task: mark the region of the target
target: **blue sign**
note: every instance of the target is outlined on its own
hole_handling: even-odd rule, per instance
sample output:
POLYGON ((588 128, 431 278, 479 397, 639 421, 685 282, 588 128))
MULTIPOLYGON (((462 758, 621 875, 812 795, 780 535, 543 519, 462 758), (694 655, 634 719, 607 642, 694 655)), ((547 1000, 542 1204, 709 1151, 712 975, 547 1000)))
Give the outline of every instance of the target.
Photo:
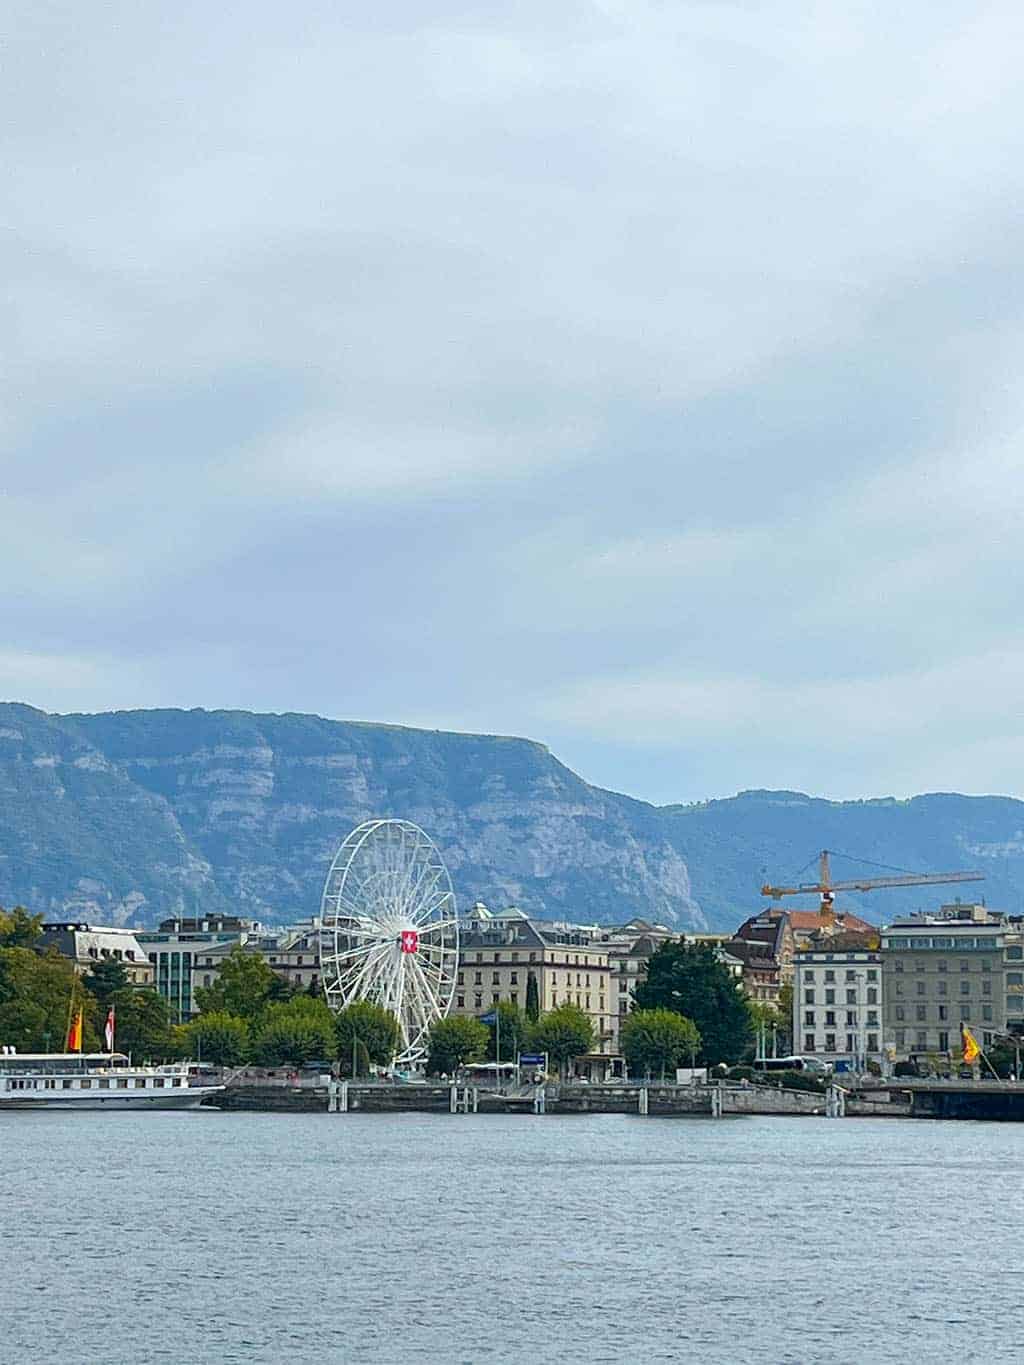
POLYGON ((524 1067, 537 1066, 544 1066, 546 1063, 546 1054, 520 1054, 519 1059, 519 1065, 524 1067))

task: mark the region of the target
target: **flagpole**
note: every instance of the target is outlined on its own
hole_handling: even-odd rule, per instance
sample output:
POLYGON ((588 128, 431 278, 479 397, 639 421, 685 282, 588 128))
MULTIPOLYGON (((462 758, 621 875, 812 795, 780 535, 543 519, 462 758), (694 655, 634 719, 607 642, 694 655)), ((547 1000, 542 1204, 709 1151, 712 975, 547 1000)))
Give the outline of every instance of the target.
POLYGON ((990 1062, 985 1051, 980 1049, 980 1054, 986 1065, 996 1080, 1001 1082, 1001 1079, 990 1062))
POLYGON ((65 1042, 64 1049, 65 1053, 70 1052, 70 1035, 72 1014, 74 1005, 75 987, 77 980, 77 976, 73 976, 70 991, 66 1026, 65 1031, 65 1042))

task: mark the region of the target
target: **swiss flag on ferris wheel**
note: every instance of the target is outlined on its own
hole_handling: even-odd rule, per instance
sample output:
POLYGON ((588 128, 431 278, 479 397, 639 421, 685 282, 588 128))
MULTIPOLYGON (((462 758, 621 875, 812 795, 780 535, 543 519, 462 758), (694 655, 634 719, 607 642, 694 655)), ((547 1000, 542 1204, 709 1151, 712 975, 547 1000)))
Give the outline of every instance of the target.
POLYGON ((418 949, 419 936, 417 931, 413 930, 406 930, 401 932, 401 949, 402 953, 416 953, 418 949))

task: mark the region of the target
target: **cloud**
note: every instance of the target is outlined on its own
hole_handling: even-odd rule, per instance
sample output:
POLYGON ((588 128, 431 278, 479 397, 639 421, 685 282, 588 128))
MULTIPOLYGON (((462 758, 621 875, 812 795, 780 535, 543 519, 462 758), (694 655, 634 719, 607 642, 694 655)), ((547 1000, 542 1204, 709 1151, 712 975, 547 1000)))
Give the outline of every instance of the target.
POLYGON ((736 768, 735 750, 746 755, 751 785, 790 787, 837 797, 854 797, 868 790, 902 796, 924 789, 989 793, 1017 780, 1012 776, 1024 755, 1024 736, 1018 733, 1019 698, 1024 682, 1024 649, 1009 649, 952 661, 940 667, 851 678, 775 682, 756 674, 688 678, 680 672, 590 679, 540 703, 549 723, 584 733, 625 737, 640 749, 659 746, 681 753, 709 749, 730 755, 723 761, 736 768), (974 765, 983 754, 989 768, 980 775, 974 765))
POLYGON ((1015 63, 1024 17, 1013 3, 769 6, 740 3, 403 4, 358 14, 314 0, 297 15, 269 3, 93 8, 37 0, 10 8, 3 130, 8 189, 0 256, 11 282, 0 495, 5 552, 0 689, 42 705, 232 704, 535 734, 598 780, 666 800, 784 782, 852 794, 881 784, 1015 788, 1016 723, 989 670, 1013 671, 1019 610, 1022 101, 1015 63))

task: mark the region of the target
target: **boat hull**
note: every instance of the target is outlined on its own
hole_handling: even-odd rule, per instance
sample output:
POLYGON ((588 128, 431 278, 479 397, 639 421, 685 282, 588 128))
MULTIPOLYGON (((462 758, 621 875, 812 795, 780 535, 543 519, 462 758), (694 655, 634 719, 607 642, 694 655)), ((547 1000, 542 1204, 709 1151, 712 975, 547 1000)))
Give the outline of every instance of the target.
POLYGON ((44 1093, 35 1098, 27 1094, 0 1096, 0 1113, 10 1110, 109 1110, 113 1111, 134 1110, 181 1110, 198 1108, 205 1099, 220 1092, 223 1086, 185 1088, 157 1094, 153 1093, 100 1095, 86 1092, 44 1093))

